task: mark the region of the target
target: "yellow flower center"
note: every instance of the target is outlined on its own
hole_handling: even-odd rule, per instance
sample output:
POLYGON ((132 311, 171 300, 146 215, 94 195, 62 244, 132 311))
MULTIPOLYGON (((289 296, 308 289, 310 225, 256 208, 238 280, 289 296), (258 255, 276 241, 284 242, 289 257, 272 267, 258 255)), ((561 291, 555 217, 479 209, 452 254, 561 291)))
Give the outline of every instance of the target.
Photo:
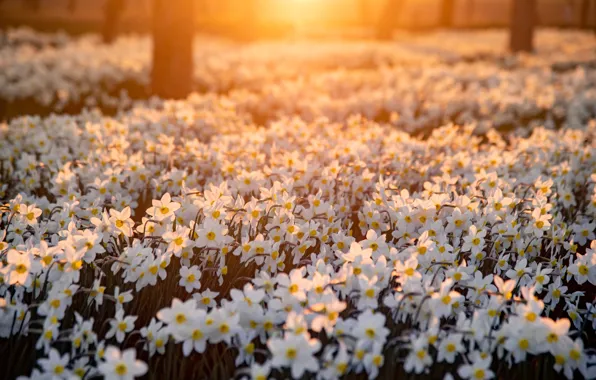
POLYGON ((477 379, 484 379, 485 377, 485 371, 482 369, 477 369, 474 373, 474 378, 477 379))
POLYGON ((192 333, 192 339, 194 340, 198 340, 202 338, 203 336, 203 334, 201 330, 199 329, 194 329, 192 333))
POLYGON ((15 267, 15 271, 20 274, 27 272, 27 267, 23 264, 19 264, 15 267))
POLYGON ((187 319, 185 315, 181 313, 180 313, 175 316, 176 323, 180 324, 185 323, 187 319))
POLYGON ((297 354, 297 352, 295 348, 288 348, 286 351, 286 358, 290 360, 292 360, 296 358, 297 354))
POLYGON ((372 360, 373 364, 377 367, 381 366, 383 361, 383 357, 380 355, 375 355, 372 360))
POLYGON ((83 263, 82 260, 77 260, 71 264, 71 266, 73 269, 74 270, 80 270, 82 266, 83 263))
POLYGON ((449 305, 451 301, 451 297, 448 295, 446 295, 442 297, 442 301, 445 305, 449 305))
POLYGON ((127 367, 124 363, 120 363, 116 365, 115 370, 116 374, 117 374, 120 376, 127 374, 127 367))

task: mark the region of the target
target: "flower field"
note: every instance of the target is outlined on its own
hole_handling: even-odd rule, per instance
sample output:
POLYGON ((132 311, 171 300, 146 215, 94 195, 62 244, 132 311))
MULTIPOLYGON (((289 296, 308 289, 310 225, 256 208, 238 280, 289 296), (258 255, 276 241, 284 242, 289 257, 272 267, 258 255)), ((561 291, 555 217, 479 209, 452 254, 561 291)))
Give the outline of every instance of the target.
POLYGON ((501 31, 433 34, 399 42, 261 44, 239 45, 204 38, 196 40, 195 93, 183 102, 144 98, 149 79, 150 40, 139 37, 120 38, 113 45, 101 46, 90 36, 74 39, 19 30, 0 37, 0 97, 7 120, 0 127, 0 362, 6 378, 80 379, 183 378, 315 379, 413 377, 459 379, 596 378, 596 66, 596 38, 578 32, 540 31, 535 56, 510 56, 500 47, 506 36, 501 31))

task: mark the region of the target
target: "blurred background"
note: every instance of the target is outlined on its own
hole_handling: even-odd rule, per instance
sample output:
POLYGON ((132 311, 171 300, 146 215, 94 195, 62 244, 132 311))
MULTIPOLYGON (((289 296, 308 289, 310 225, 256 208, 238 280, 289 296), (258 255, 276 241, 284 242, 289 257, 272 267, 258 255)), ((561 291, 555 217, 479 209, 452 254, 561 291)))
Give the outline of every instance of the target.
MULTIPOLYGON (((75 113, 87 106, 101 104, 104 111, 117 110, 130 105, 130 99, 144 99, 153 95, 166 99, 185 99, 192 93, 230 93, 236 91, 236 96, 246 89, 263 94, 266 82, 274 86, 268 99, 276 99, 291 86, 303 95, 310 88, 321 88, 328 97, 328 85, 315 84, 320 73, 341 74, 341 70, 357 69, 338 82, 360 81, 362 69, 384 83, 391 76, 381 70, 411 65, 423 70, 408 80, 433 72, 433 65, 451 72, 460 64, 478 62, 479 73, 493 66, 506 73, 513 71, 521 76, 514 83, 526 83, 527 71, 549 66, 552 71, 592 70, 595 66, 596 0, 0 0, 0 118, 23 113, 46 114, 52 110, 75 113), (312 86, 302 86, 305 80, 314 80, 312 86)), ((256 99, 253 104, 260 104, 256 119, 268 119, 274 107, 256 99)), ((351 92, 340 86, 334 95, 349 96, 351 92)), ((387 84, 388 90, 395 90, 396 84, 387 84)), ((362 85, 369 86, 368 80, 362 79, 362 85)))
MULTIPOLYGON (((476 28, 503 27, 508 25, 514 0, 195 0, 193 14, 197 31, 238 39, 257 38, 314 37, 370 37, 375 35, 375 31, 383 17, 390 17, 395 28, 414 30, 428 30, 436 27, 465 28, 476 28), (250 24, 250 31, 245 30, 250 24)), ((0 0, 0 25, 5 28, 26 25, 40 31, 52 31, 63 30, 70 34, 101 32, 105 27, 105 21, 111 14, 118 19, 115 33, 150 32, 153 4, 154 0, 0 0)), ((537 22, 542 26, 589 28, 596 28, 596 0, 521 0, 521 2, 535 3, 537 22)), ((171 0, 172 5, 181 0, 171 0)))

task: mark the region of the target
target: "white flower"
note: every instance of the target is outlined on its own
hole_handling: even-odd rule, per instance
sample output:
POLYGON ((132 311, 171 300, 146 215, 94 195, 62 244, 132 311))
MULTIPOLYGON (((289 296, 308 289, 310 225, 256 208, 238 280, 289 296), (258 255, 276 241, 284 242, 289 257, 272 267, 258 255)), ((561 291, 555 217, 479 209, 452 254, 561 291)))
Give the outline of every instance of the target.
POLYGON ((147 371, 148 367, 144 362, 136 359, 136 353, 134 349, 128 349, 121 352, 119 349, 113 346, 108 346, 106 349, 104 359, 98 366, 99 371, 108 379, 116 379, 120 380, 131 379, 144 375, 147 371))
POLYGON ((578 253, 576 255, 576 259, 568 268, 568 272, 573 275, 575 279, 578 284, 582 284, 588 281, 593 285, 596 285, 596 254, 592 253, 582 255, 578 253))
POLYGON ((452 285, 452 281, 448 279, 441 284, 440 291, 432 294, 431 301, 431 307, 433 314, 439 317, 445 317, 451 315, 452 309, 453 304, 459 302, 463 297, 457 292, 451 290, 452 285))
POLYGON ((116 302, 116 307, 117 309, 121 309, 124 305, 124 304, 132 301, 133 299, 132 291, 128 291, 120 293, 120 289, 117 285, 114 289, 114 292, 113 297, 115 298, 116 302))
POLYGON ((491 379, 495 376, 494 372, 490 369, 491 359, 490 355, 486 355, 484 358, 482 354, 475 353, 470 360, 472 360, 471 364, 465 364, 459 367, 457 373, 464 379, 480 380, 491 379))
POLYGON ((192 315, 189 323, 180 328, 180 336, 184 337, 182 346, 183 354, 187 357, 193 350, 199 353, 203 353, 205 350, 208 337, 211 330, 211 327, 206 324, 207 314, 204 310, 197 309, 192 315))
POLYGON ((527 227, 527 231, 534 234, 538 238, 542 237, 543 233, 551 227, 550 220, 552 217, 551 215, 546 213, 544 215, 539 207, 533 210, 531 215, 533 220, 533 224, 527 227))
POLYGON ((196 289, 200 289, 201 285, 200 283, 201 273, 198 267, 195 265, 189 268, 184 266, 180 268, 180 280, 179 285, 185 288, 186 292, 191 293, 196 289))
POLYGON ((198 238, 196 242, 197 246, 202 247, 219 247, 225 240, 224 238, 227 234, 227 228, 223 225, 219 223, 216 219, 208 218, 202 223, 198 232, 198 238))
POLYGON ((133 236, 133 231, 134 221, 130 218, 131 214, 131 210, 130 207, 126 207, 120 212, 114 209, 110 209, 109 213, 110 215, 109 219, 112 225, 112 227, 116 229, 121 232, 124 236, 129 237, 133 236))
POLYGON ((223 309, 213 309, 208 315, 207 322, 212 328, 210 339, 211 343, 217 343, 223 341, 230 344, 232 337, 240 331, 239 320, 239 314, 231 315, 223 309))
POLYGON ((526 274, 527 274, 531 272, 531 268, 527 268, 527 258, 526 260, 525 258, 518 261, 513 269, 509 269, 506 273, 507 276, 511 279, 518 281, 526 274))
POLYGON ((8 278, 8 284, 13 284, 28 285, 31 280, 31 274, 36 272, 40 269, 40 265, 37 262, 33 261, 30 254, 12 249, 7 252, 7 261, 9 265, 8 278))
POLYGON ((172 202, 170 194, 166 192, 160 200, 152 200, 152 206, 147 210, 147 214, 153 217, 154 220, 159 221, 172 217, 177 210, 180 209, 180 203, 172 202))
POLYGON ((527 355, 535 352, 537 346, 536 337, 533 332, 533 329, 529 328, 522 323, 519 323, 515 326, 513 326, 509 337, 505 342, 504 346, 513 356, 515 363, 518 363, 526 359, 527 355))
POLYGON ((168 244, 167 251, 172 253, 176 255, 176 256, 180 256, 185 247, 192 247, 193 242, 189 238, 189 230, 186 226, 178 229, 176 231, 172 231, 165 233, 162 237, 168 244))
POLYGON ((39 359, 39 364, 42 369, 53 379, 66 379, 70 378, 71 374, 70 370, 67 368, 70 359, 68 354, 61 355, 56 349, 52 348, 49 352, 48 358, 39 359))
POLYGON ((165 351, 165 344, 167 340, 167 334, 165 334, 165 330, 163 327, 163 323, 152 318, 149 324, 141 329, 140 332, 141 336, 147 340, 146 348, 148 349, 150 357, 152 356, 157 352, 163 354, 165 351))
POLYGON ((537 268, 536 271, 534 278, 535 282, 535 288, 537 293, 541 292, 543 287, 548 284, 550 280, 550 276, 549 275, 554 271, 550 268, 542 268, 542 263, 540 263, 537 268))
POLYGON ((42 213, 42 210, 38 208, 34 205, 30 205, 28 206, 24 204, 21 204, 19 208, 19 213, 23 218, 26 224, 31 225, 36 225, 38 221, 37 220, 42 213))
POLYGON ((271 362, 271 367, 278 368, 290 367, 293 378, 301 378, 306 371, 314 373, 319 370, 319 364, 317 360, 313 355, 318 352, 321 346, 321 342, 316 339, 309 339, 302 335, 287 334, 284 338, 272 338, 267 341, 267 347, 273 355, 271 362))
POLYGON ((250 379, 253 380, 265 380, 269 379, 269 375, 271 370, 271 366, 270 362, 265 362, 265 363, 261 365, 257 363, 255 363, 251 364, 250 371, 250 379))
POLYGON ((340 313, 346 308, 346 303, 335 299, 331 301, 325 300, 320 304, 312 305, 312 309, 323 312, 314 317, 311 323, 311 327, 313 331, 318 332, 324 329, 329 335, 332 332, 336 323, 340 313))
POLYGON ((438 355, 437 359, 439 362, 444 361, 449 363, 453 363, 456 359, 457 355, 465 350, 464 346, 462 344, 462 334, 455 333, 451 333, 446 336, 441 342, 438 348, 438 355))
POLYGON ((411 344, 410 350, 406 358, 404 365, 404 369, 408 372, 413 371, 418 374, 422 373, 424 369, 432 364, 432 358, 428 352, 428 345, 427 340, 423 335, 414 340, 411 344))
POLYGON ((172 307, 161 309, 157 314, 157 318, 167 324, 168 324, 168 328, 174 337, 184 336, 181 332, 181 328, 191 325, 191 319, 196 311, 196 302, 192 299, 183 302, 176 298, 174 298, 172 302, 172 307))
POLYGON ((378 294, 379 290, 377 287, 377 278, 376 276, 371 279, 369 279, 361 275, 362 276, 358 276, 358 282, 360 290, 360 295, 358 299, 357 309, 362 310, 369 308, 372 309, 376 309, 378 306, 378 294))
POLYGON ((462 252, 471 251, 472 256, 475 257, 478 253, 482 252, 485 245, 485 238, 487 231, 483 229, 479 229, 474 225, 469 226, 469 233, 464 239, 464 243, 462 247, 462 252))
POLYGON ((116 340, 120 343, 124 341, 126 334, 130 332, 134 329, 134 323, 138 317, 134 316, 124 316, 124 311, 120 308, 116 313, 115 318, 110 321, 110 330, 106 334, 106 338, 110 338, 116 335, 116 340))

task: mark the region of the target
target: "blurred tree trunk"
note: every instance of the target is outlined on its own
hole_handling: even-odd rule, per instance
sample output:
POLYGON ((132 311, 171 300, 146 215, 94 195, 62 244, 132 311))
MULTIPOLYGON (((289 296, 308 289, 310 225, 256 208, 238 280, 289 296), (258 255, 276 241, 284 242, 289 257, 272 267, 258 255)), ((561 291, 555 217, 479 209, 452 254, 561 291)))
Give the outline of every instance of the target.
POLYGON ((161 97, 171 99, 185 98, 192 91, 193 77, 193 59, 194 9, 192 0, 153 0, 153 57, 152 80, 152 93, 161 97))
POLYGON ((440 19, 440 26, 444 28, 449 28, 453 26, 453 20, 455 8, 455 0, 441 0, 440 19))
POLYGON ((69 0, 67 6, 67 8, 70 13, 74 13, 76 10, 77 0, 69 0))
POLYGON ((41 1, 39 0, 26 0, 25 3, 25 4, 30 10, 35 12, 39 11, 41 3, 41 1))
POLYGON ((475 8, 474 5, 475 5, 474 2, 476 0, 467 0, 466 5, 466 19, 467 17, 466 23, 469 25, 473 25, 474 13, 475 8))
POLYGON ((590 0, 581 0, 580 9, 580 23, 579 28, 584 29, 588 28, 588 24, 590 7, 590 0))
POLYGON ((117 34, 118 22, 124 8, 124 0, 107 0, 104 6, 104 21, 102 33, 103 41, 105 43, 111 43, 115 38, 117 34))
POLYGON ((533 37, 535 24, 537 23, 536 4, 536 0, 513 0, 512 4, 509 29, 510 29, 510 36, 509 47, 512 52, 531 52, 533 49, 533 37))
POLYGON ((391 39, 393 32, 396 27, 403 4, 403 0, 386 0, 379 21, 377 25, 376 35, 378 39, 385 39, 383 40, 391 39))

